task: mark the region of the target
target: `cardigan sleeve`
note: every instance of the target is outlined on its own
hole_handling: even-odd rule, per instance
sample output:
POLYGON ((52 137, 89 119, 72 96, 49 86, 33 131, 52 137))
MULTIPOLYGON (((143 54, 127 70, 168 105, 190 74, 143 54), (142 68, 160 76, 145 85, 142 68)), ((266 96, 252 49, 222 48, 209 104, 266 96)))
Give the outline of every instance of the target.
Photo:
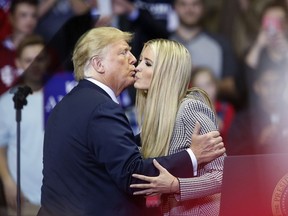
MULTIPOLYGON (((224 160, 224 154, 209 163, 200 165, 198 167, 198 172, 196 177, 190 178, 179 178, 180 186, 180 195, 175 195, 176 200, 181 201, 203 197, 215 194, 220 192, 222 183, 222 179, 224 160)), ((200 101, 196 100, 189 100, 184 109, 182 117, 185 130, 186 141, 187 140, 191 139, 190 133, 191 134, 195 126, 196 121, 200 122, 201 127, 200 134, 204 134, 218 129, 217 125, 217 121, 214 112, 205 104, 200 101)))

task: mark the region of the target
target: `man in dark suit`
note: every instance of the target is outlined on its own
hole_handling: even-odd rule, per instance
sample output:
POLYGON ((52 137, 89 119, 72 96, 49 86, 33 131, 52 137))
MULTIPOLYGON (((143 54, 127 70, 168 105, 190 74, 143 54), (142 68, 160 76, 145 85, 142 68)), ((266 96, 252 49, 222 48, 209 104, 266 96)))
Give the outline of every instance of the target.
MULTIPOLYGON (((43 168, 43 179, 41 203, 42 207, 37 215, 70 216, 76 215, 123 216, 145 215, 143 200, 132 196, 132 191, 129 185, 138 181, 132 177, 132 173, 140 173, 153 176, 159 175, 157 169, 153 166, 152 159, 143 160, 140 153, 134 136, 127 119, 116 98, 124 88, 134 83, 135 66, 136 58, 131 54, 128 42, 132 39, 130 34, 111 27, 93 28, 78 40, 73 55, 74 72, 79 84, 57 104, 50 116, 45 130, 43 168)), ((184 177, 193 176, 193 165, 209 161, 223 154, 225 149, 218 131, 194 140, 193 146, 185 151, 166 157, 157 158, 158 162, 175 176, 184 177)))

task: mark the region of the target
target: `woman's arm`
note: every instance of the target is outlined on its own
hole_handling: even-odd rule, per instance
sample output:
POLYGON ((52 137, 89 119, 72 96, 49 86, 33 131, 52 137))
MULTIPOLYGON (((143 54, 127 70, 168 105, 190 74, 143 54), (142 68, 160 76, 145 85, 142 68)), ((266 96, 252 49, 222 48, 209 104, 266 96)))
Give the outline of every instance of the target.
MULTIPOLYGON (((217 193, 219 193, 221 189, 224 161, 224 154, 209 163, 200 165, 198 168, 198 173, 197 177, 193 178, 179 178, 180 186, 180 195, 175 198, 181 201, 203 197, 217 193)), ((189 135, 194 129, 196 121, 200 122, 201 128, 200 134, 205 134, 212 131, 218 130, 216 116, 214 112, 205 104, 200 101, 196 100, 189 100, 186 105, 183 114, 183 122, 185 130, 185 134, 187 142, 190 142, 190 136, 189 135)))
MULTIPOLYGON (((148 182, 150 184, 132 185, 130 186, 134 188, 141 188, 145 190, 134 192, 135 195, 145 194, 168 193, 177 193, 180 187, 180 195, 175 194, 177 200, 182 200, 180 201, 203 197, 220 192, 222 181, 224 154, 216 159, 209 163, 199 166, 198 171, 198 176, 193 178, 179 178, 179 184, 169 172, 159 165, 157 168, 160 172, 159 176, 155 177, 151 177, 140 175, 134 175, 132 176, 148 182)), ((200 134, 204 134, 217 129, 217 125, 216 118, 212 110, 202 102, 194 100, 189 100, 183 112, 182 120, 185 132, 185 139, 189 144, 191 141, 191 136, 197 120, 201 125, 201 129, 200 134)), ((184 145, 179 143, 179 147, 184 145)))

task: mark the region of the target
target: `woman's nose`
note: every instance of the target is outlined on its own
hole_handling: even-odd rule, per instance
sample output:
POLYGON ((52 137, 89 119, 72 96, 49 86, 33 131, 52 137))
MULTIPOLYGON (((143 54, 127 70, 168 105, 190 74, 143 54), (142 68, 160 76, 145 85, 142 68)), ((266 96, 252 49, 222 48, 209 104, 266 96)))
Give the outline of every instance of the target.
POLYGON ((141 70, 139 66, 139 64, 135 69, 136 72, 141 72, 141 70))

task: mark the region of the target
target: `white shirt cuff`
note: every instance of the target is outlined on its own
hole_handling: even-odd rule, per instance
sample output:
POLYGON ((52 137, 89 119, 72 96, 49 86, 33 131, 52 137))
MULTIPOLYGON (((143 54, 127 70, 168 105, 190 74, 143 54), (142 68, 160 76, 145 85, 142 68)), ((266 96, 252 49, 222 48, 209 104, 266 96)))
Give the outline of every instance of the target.
POLYGON ((185 150, 188 152, 188 153, 191 159, 193 170, 193 175, 196 176, 197 176, 197 169, 198 165, 196 157, 192 150, 189 148, 185 150))

